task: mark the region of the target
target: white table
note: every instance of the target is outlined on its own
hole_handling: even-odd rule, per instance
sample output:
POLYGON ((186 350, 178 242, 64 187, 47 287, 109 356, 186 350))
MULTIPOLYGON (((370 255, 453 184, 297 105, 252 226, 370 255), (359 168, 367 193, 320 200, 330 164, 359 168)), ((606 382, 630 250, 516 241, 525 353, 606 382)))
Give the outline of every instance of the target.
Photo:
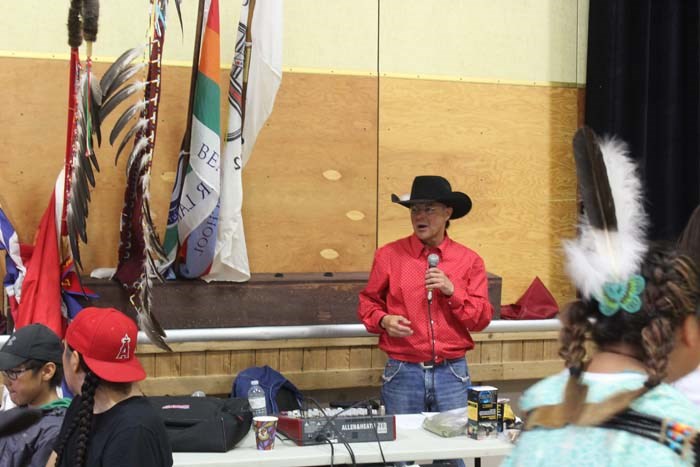
MULTIPOLYGON (((463 436, 444 438, 419 428, 423 415, 397 415, 397 440, 381 443, 386 462, 459 458, 478 458, 507 455, 512 448, 511 444, 502 440, 473 440, 463 436)), ((281 442, 278 438, 272 451, 258 451, 255 447, 254 437, 251 431, 237 447, 227 453, 173 453, 174 467, 221 467, 242 466, 296 467, 330 465, 331 457, 331 449, 329 445, 297 446, 291 441, 281 442)), ((350 445, 354 452, 357 463, 382 462, 379 446, 375 443, 354 443, 350 445)), ((334 464, 351 463, 350 455, 342 444, 334 444, 334 464)))

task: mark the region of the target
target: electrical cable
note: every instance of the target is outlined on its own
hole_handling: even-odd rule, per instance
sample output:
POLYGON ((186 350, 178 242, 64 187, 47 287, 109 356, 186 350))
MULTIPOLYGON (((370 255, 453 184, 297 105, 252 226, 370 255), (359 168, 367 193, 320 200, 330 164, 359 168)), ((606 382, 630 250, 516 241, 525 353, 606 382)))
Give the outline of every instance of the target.
POLYGON ((374 431, 377 442, 382 460, 384 466, 386 466, 387 462, 384 455, 382 446, 381 442, 379 438, 378 429, 378 422, 375 421, 371 410, 369 410, 369 417, 372 422, 374 429, 374 431))
POLYGON ((331 460, 330 467, 334 467, 334 447, 332 442, 327 437, 323 436, 323 440, 329 444, 331 449, 331 460))
POLYGON ((378 423, 373 417, 371 405, 372 405, 372 401, 370 399, 366 399, 354 403, 351 405, 332 415, 321 429, 322 431, 339 416, 343 413, 350 409, 362 406, 364 403, 367 407, 367 413, 369 417, 372 422, 373 430, 377 441, 382 459, 384 465, 387 465, 380 439, 379 440, 378 427, 378 423))
MULTIPOLYGON (((427 309, 428 311, 429 325, 431 336, 431 349, 432 359, 431 357, 432 368, 430 368, 431 372, 432 387, 431 400, 434 403, 436 403, 435 373, 435 368, 437 356, 435 350, 435 338, 432 315, 431 308, 431 304, 432 300, 428 300, 428 305, 427 309)), ((432 403, 430 408, 428 409, 432 410, 432 403)))
MULTIPOLYGON (((323 416, 326 420, 326 425, 325 423, 323 430, 327 426, 331 428, 338 438, 338 439, 345 447, 350 455, 353 466, 357 466, 354 452, 349 444, 341 432, 337 429, 333 423, 331 423, 331 419, 326 413, 324 408, 313 398, 309 397, 305 397, 304 399, 312 402, 320 411, 323 416)), ((327 437, 322 433, 316 436, 319 441, 327 437)))

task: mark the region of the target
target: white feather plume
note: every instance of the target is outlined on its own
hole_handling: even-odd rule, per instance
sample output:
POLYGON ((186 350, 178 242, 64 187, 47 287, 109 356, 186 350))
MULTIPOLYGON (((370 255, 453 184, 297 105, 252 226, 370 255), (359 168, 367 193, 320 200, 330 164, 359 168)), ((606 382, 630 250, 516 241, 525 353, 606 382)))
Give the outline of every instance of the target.
POLYGON ((643 191, 636 164, 629 158, 627 145, 618 139, 605 137, 600 144, 615 205, 615 212, 617 219, 617 231, 606 231, 591 227, 584 212, 579 222, 579 234, 576 239, 563 241, 566 258, 565 269, 585 299, 589 299, 601 291, 606 282, 624 282, 633 274, 638 273, 647 249, 646 234, 648 222, 644 208, 643 191))

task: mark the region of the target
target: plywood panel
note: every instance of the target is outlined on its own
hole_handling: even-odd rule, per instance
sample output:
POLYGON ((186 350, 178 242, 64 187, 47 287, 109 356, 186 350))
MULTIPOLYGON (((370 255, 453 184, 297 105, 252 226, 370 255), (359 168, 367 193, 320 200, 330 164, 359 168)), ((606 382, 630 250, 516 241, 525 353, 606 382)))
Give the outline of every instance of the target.
MULTIPOLYGON (((189 394, 196 390, 202 390, 209 394, 226 394, 236 373, 256 363, 263 364, 278 356, 281 371, 295 383, 302 382, 303 388, 319 390, 371 386, 379 386, 386 355, 377 346, 367 346, 364 338, 358 338, 355 345, 347 345, 343 347, 307 347, 307 343, 316 343, 315 339, 290 340, 284 349, 263 349, 256 351, 230 350, 230 361, 224 354, 223 343, 217 343, 217 349, 206 354, 207 358, 213 357, 230 363, 230 370, 221 374, 209 367, 206 375, 192 374, 199 371, 197 367, 187 363, 201 358, 200 351, 185 352, 170 355, 160 353, 139 355, 141 359, 154 362, 157 369, 160 359, 160 373, 150 374, 143 386, 151 394, 189 394)), ((501 380, 541 378, 560 370, 563 366, 562 360, 557 357, 555 352, 557 348, 556 332, 538 333, 478 333, 482 341, 477 343, 478 352, 470 351, 467 357, 473 381, 498 385, 501 380)), ((242 342, 228 342, 237 350, 242 342)), ((254 343, 247 342, 248 347, 255 347, 254 343)))
POLYGON ((571 154, 571 139, 577 125, 578 89, 477 84, 381 78, 380 82, 379 243, 383 244, 411 232, 408 211, 390 202, 390 193, 408 193, 414 175, 429 173, 449 175, 453 188, 467 192, 473 200, 473 210, 465 219, 454 222, 449 231, 453 238, 473 248, 482 255, 489 270, 503 277, 503 303, 512 303, 524 292, 536 274, 561 302, 573 297, 573 289, 564 278, 561 262, 560 237, 574 235, 576 210, 575 176, 571 154), (420 112, 415 112, 416 102, 420 102, 420 112))
POLYGON ((471 350, 467 352, 466 357, 469 364, 474 363, 479 363, 481 360, 481 343, 477 342, 476 341, 474 349, 471 350))
MULTIPOLYGON (((507 342, 503 342, 502 347, 502 361, 507 362, 522 361, 524 356, 523 349, 523 341, 509 341, 507 342)), ((525 345, 529 344, 525 341, 525 345)))
POLYGON ((543 360, 543 355, 544 345, 543 341, 528 341, 524 342, 523 349, 523 359, 526 361, 538 361, 543 360))
POLYGON ((354 369, 359 368, 372 368, 372 350, 370 347, 366 347, 350 347, 349 363, 349 367, 354 369))
POLYGON ((280 358, 280 349, 266 349, 262 350, 255 350, 255 366, 263 366, 267 365, 275 369, 279 368, 280 358))
POLYGON ((201 375, 206 374, 206 356, 205 352, 191 352, 189 353, 185 353, 181 355, 181 373, 189 375, 201 375))
MULTIPOLYGON (((575 179, 569 143, 576 127, 582 91, 569 88, 501 85, 381 78, 378 91, 376 78, 285 73, 273 114, 260 135, 253 156, 244 171, 244 213, 251 267, 254 272, 307 272, 368 270, 377 241, 381 244, 411 233, 406 209, 389 203, 390 192, 407 192, 416 173, 448 173, 455 188, 469 192, 475 207, 468 217, 452 224, 450 235, 481 253, 489 269, 503 277, 503 303, 514 303, 537 274, 562 305, 575 295, 563 273, 560 237, 574 235, 576 208, 575 179), (337 259, 324 259, 320 250, 334 250, 337 259), (361 214, 358 221, 346 216, 351 210, 361 214)), ((63 161, 65 138, 67 61, 0 58, 0 92, 4 104, 0 112, 0 125, 10 129, 1 142, 0 183, 3 187, 2 201, 22 240, 30 242, 63 161)), ((168 67, 164 68, 160 120, 151 190, 153 216, 162 233, 185 118, 188 69, 168 67)), ((111 167, 114 150, 104 146, 97 154, 103 165, 93 196, 88 227, 90 242, 82 251, 86 268, 115 265, 124 181, 124 160, 111 167)), ((99 75, 106 67, 100 63, 95 67, 99 75)), ((228 74, 222 69, 221 82, 226 83, 228 74)), ((104 122, 108 128, 116 115, 104 122)))
POLYGON ((236 350, 231 352, 231 372, 236 373, 255 365, 255 351, 244 351, 236 350))
POLYGON ((147 375, 152 377, 156 376, 155 371, 155 355, 139 355, 138 358, 147 375))
POLYGON ((301 371, 303 368, 303 349, 280 349, 280 364, 279 371, 283 373, 290 371, 301 371))
MULTIPOLYGON (((244 195, 243 215, 246 230, 256 234, 247 236, 251 269, 255 272, 310 272, 367 270, 371 261, 376 237, 377 95, 376 78, 285 73, 273 113, 260 135, 250 162, 243 171, 244 195), (334 249, 340 254, 336 260, 323 259, 321 249, 334 249), (356 210, 365 217, 353 221, 345 214, 356 210), (341 178, 323 177, 327 170, 335 170, 341 178)), ((66 105, 68 70, 68 61, 0 58, 0 93, 3 103, 0 114, 2 128, 11 128, 0 143, 0 183, 3 187, 3 203, 23 242, 31 241, 63 162, 65 146, 66 105)), ((186 114, 190 72, 187 68, 164 67, 158 134, 151 183, 151 205, 156 226, 163 231, 186 114)), ((115 168, 112 164, 114 151, 108 144, 96 151, 102 167, 93 196, 88 224, 88 239, 95 239, 83 249, 83 262, 87 271, 97 266, 115 266, 119 232, 119 220, 125 184, 125 156, 115 168)), ((229 72, 221 70, 221 84, 226 90, 229 72)), ((118 115, 112 115, 104 124, 109 129, 118 115)), ((95 68, 99 76, 107 66, 98 63, 95 68)), ((224 124, 227 103, 222 100, 224 124)))
POLYGON ((177 353, 170 354, 160 354, 155 357, 155 373, 156 377, 171 377, 180 375, 180 368, 181 354, 177 353))
POLYGON ((485 364, 502 361, 502 342, 485 342, 481 344, 481 363, 485 364))
POLYGON ((346 369, 350 368, 350 348, 328 348, 327 351, 327 362, 326 367, 329 369, 346 369))
POLYGON ((231 374, 231 356, 230 351, 215 351, 206 351, 206 374, 231 374))
POLYGON ((244 216, 247 228, 256 234, 247 237, 251 266, 256 272, 286 272, 297 271, 312 272, 368 270, 375 250, 377 138, 377 89, 376 78, 287 74, 284 78, 275 106, 275 110, 258 141, 252 159, 244 170, 244 187, 252 187, 245 191, 244 216), (339 256, 335 259, 324 259, 319 253, 324 249, 333 249, 339 256), (359 221, 352 220, 345 214, 355 210, 363 216, 359 221), (335 171, 335 176, 326 177, 329 171, 335 171))
POLYGON ((377 347, 372 349, 371 364, 372 368, 384 368, 388 359, 387 355, 383 351, 377 347))
POLYGON ((560 344, 558 340, 548 340, 544 341, 543 348, 543 360, 557 360, 560 358, 558 352, 559 352, 560 344))
POLYGON ((318 370, 326 368, 326 349, 304 349, 303 356, 303 371, 311 371, 318 370))

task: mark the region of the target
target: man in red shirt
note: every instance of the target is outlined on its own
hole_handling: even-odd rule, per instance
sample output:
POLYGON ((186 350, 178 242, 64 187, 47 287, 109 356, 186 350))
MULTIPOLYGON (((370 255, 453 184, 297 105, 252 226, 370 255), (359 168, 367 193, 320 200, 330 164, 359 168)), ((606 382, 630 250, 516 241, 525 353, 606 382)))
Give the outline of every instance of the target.
POLYGON ((452 240, 447 234, 449 220, 464 217, 471 210, 471 200, 466 194, 452 191, 449 181, 440 176, 419 176, 414 179, 410 196, 400 198, 392 194, 392 201, 409 208, 413 231, 412 235, 385 245, 377 250, 367 285, 359 296, 358 315, 369 332, 380 334, 379 345, 389 356, 383 377, 382 397, 388 413, 418 413, 424 411, 443 411, 466 406, 470 381, 464 353, 474 347, 470 332, 483 330, 489 323, 494 311, 489 301, 486 270, 482 258, 472 250, 452 240), (430 268, 429 255, 434 266, 430 268))

